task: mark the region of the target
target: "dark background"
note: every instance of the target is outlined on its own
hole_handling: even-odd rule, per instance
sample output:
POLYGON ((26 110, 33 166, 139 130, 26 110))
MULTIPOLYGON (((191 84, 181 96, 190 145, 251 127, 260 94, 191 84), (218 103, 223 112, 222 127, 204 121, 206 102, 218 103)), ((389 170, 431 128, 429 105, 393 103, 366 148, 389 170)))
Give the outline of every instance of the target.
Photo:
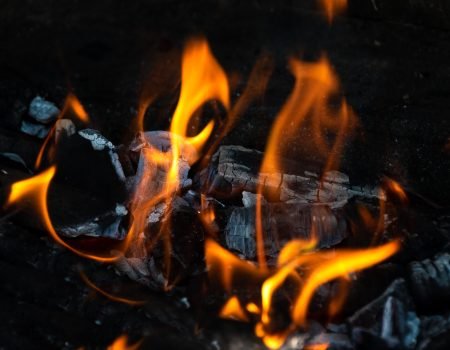
MULTIPOLYGON (((448 1, 419 2, 415 1, 375 1, 377 11, 370 0, 350 1, 347 17, 337 18, 331 28, 317 8, 315 1, 206 1, 188 2, 166 1, 27 1, 19 5, 14 1, 0 1, 0 117, 8 122, 18 102, 26 105, 37 93, 61 104, 69 89, 74 91, 85 106, 93 121, 93 125, 116 143, 120 143, 130 131, 131 120, 135 116, 140 94, 150 86, 150 95, 163 85, 169 72, 178 69, 181 49, 186 39, 196 35, 204 35, 209 41, 214 53, 227 72, 240 78, 238 88, 243 86, 254 63, 262 52, 270 53, 275 59, 275 70, 263 101, 252 107, 226 142, 263 149, 267 131, 276 113, 288 95, 293 81, 286 68, 287 58, 292 55, 306 59, 315 59, 326 51, 341 80, 343 92, 361 120, 361 129, 345 156, 344 169, 355 183, 373 182, 382 174, 390 175, 417 191, 444 205, 448 201, 449 177, 449 151, 450 39, 447 17, 448 1)), ((153 129, 167 126, 171 109, 176 101, 176 90, 159 100, 147 118, 147 128, 153 129)))

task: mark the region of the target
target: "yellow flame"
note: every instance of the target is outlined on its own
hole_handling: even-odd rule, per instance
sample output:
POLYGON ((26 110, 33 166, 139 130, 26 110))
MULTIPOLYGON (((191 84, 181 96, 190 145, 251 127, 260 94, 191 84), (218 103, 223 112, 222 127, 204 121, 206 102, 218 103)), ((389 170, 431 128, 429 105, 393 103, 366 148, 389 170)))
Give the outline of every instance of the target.
POLYGON ((226 303, 222 308, 219 314, 221 318, 224 318, 236 320, 247 322, 248 318, 239 300, 236 296, 232 296, 226 303))
POLYGON ((305 324, 309 304, 315 291, 319 286, 340 276, 345 276, 349 274, 372 266, 392 256, 399 248, 399 243, 395 241, 378 247, 363 250, 347 251, 338 251, 332 259, 321 262, 315 266, 307 277, 295 302, 292 313, 292 318, 297 325, 301 325, 305 324))

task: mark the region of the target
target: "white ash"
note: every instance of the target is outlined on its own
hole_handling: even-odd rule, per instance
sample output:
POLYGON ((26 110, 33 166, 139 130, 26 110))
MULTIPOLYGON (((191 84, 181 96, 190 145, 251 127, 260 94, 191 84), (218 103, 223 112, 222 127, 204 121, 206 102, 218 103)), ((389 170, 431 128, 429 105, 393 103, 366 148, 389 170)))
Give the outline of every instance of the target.
POLYGON ((92 129, 86 129, 78 131, 80 132, 77 133, 84 138, 90 141, 92 146, 94 150, 100 151, 105 149, 106 148, 112 150, 115 148, 113 144, 96 130, 92 129))
POLYGON ((115 211, 115 213, 119 216, 124 216, 128 214, 128 211, 124 205, 120 204, 116 204, 115 211))
POLYGON ((43 139, 47 136, 50 129, 47 126, 26 121, 22 121, 20 130, 26 134, 37 137, 41 139, 43 139))
POLYGON ((82 137, 90 141, 92 146, 94 150, 99 151, 107 150, 112 163, 118 177, 121 181, 125 182, 126 178, 123 169, 116 151, 116 147, 106 138, 97 131, 93 129, 85 129, 79 131, 78 134, 82 137))
POLYGON ((57 118, 60 113, 60 111, 54 103, 50 102, 39 96, 36 96, 31 102, 29 108, 29 116, 36 120, 36 121, 40 123, 47 124, 53 121, 57 118))
POLYGON ((148 217, 148 223, 155 223, 159 222, 164 215, 166 211, 167 207, 167 204, 163 202, 156 205, 154 209, 150 214, 148 217))

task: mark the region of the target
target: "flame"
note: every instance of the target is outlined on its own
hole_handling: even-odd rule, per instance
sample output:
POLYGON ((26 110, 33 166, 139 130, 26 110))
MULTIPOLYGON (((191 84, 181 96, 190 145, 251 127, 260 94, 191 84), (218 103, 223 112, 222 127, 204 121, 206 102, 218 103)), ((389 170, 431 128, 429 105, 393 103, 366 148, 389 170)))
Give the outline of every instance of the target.
POLYGON ((377 247, 363 250, 347 251, 337 251, 335 256, 329 260, 325 260, 319 263, 313 268, 302 287, 301 291, 294 304, 292 315, 294 322, 298 325, 304 325, 306 320, 306 316, 309 304, 316 289, 321 285, 338 277, 370 267, 392 256, 399 248, 399 243, 396 241, 377 247))
MULTIPOLYGON (((210 278, 214 276, 220 276, 225 289, 230 293, 235 281, 235 275, 239 273, 254 281, 255 277, 263 280, 261 288, 261 309, 254 303, 248 303, 246 307, 247 311, 256 314, 260 314, 260 319, 255 328, 255 334, 262 339, 266 346, 273 350, 280 347, 295 326, 304 326, 309 305, 314 293, 319 286, 337 278, 342 280, 340 291, 330 304, 330 311, 332 315, 336 314, 343 303, 347 292, 349 274, 372 266, 392 256, 399 248, 399 243, 395 241, 378 247, 358 250, 346 250, 327 252, 312 252, 313 242, 303 241, 293 241, 288 243, 280 253, 281 258, 276 268, 269 272, 264 268, 241 260, 212 240, 207 240, 205 250, 206 259, 210 278), (299 292, 295 299, 291 314, 293 324, 284 330, 275 333, 267 331, 270 327, 273 294, 282 286, 289 276, 298 286, 299 292)), ((221 311, 221 317, 233 315, 235 319, 242 319, 243 309, 237 298, 233 295, 221 311)))
POLYGON ((83 257, 102 262, 114 262, 119 256, 102 256, 90 254, 79 250, 73 247, 60 238, 53 226, 49 215, 47 203, 47 197, 48 191, 51 181, 55 174, 56 170, 56 166, 53 166, 35 176, 15 183, 13 184, 7 201, 6 206, 9 207, 15 204, 27 204, 32 207, 42 222, 45 228, 52 238, 59 244, 73 252, 83 257))
MULTIPOLYGON (((151 210, 159 203, 165 203, 169 208, 173 197, 180 188, 179 173, 181 157, 190 164, 197 160, 201 150, 209 138, 215 125, 214 120, 210 120, 204 128, 195 136, 188 135, 188 129, 191 118, 200 107, 210 100, 219 100, 227 110, 230 107, 228 81, 224 71, 214 57, 205 39, 199 39, 188 42, 185 48, 182 59, 181 88, 179 99, 171 121, 170 132, 170 149, 165 152, 150 146, 142 149, 141 156, 146 158, 149 164, 156 164, 158 169, 148 169, 140 180, 135 189, 135 193, 131 205, 131 209, 133 220, 128 235, 132 241, 132 254, 141 256, 146 254, 147 247, 155 245, 153 243, 145 247, 143 233, 147 226, 147 218, 151 210), (153 189, 151 198, 141 198, 140 193, 145 191, 149 188, 153 189), (164 179, 159 178, 162 172, 165 173, 164 179)), ((171 266, 170 252, 171 248, 171 236, 169 219, 156 234, 152 234, 151 240, 155 242, 160 238, 163 243, 165 254, 165 275, 167 279, 170 274, 171 266)), ((137 119, 138 124, 142 127, 145 111, 151 101, 149 100, 141 103, 137 119)), ((209 222, 213 221, 212 213, 206 218, 209 222)))
MULTIPOLYGON (((303 145, 311 148, 311 152, 325 159, 324 173, 337 168, 338 160, 343 148, 346 136, 356 124, 355 117, 345 100, 341 101, 340 107, 337 111, 331 104, 330 100, 339 94, 339 85, 337 77, 326 58, 322 57, 317 63, 305 63, 295 59, 290 59, 290 69, 295 78, 295 84, 293 90, 277 116, 270 133, 265 151, 265 155, 260 170, 261 177, 257 190, 259 194, 264 194, 264 184, 270 182, 277 184, 280 182, 280 175, 283 171, 283 167, 280 161, 283 155, 291 150, 286 148, 291 140, 298 136, 298 131, 306 127, 312 132, 312 138, 309 145, 303 145), (329 136, 330 132, 335 134, 333 141, 330 145, 329 136)), ((259 266, 266 267, 264 247, 264 233, 262 227, 262 197, 258 195, 256 203, 256 242, 259 266)))
POLYGON ((408 200, 407 194, 400 184, 394 180, 389 178, 385 178, 384 183, 386 190, 388 191, 401 201, 402 203, 406 203, 408 200))
POLYGON ((107 350, 138 350, 141 344, 141 341, 133 345, 129 345, 128 343, 128 339, 127 335, 122 335, 116 339, 112 344, 107 347, 107 350))
POLYGON ((340 14, 344 12, 347 8, 348 2, 347 0, 319 0, 320 4, 322 8, 325 13, 329 23, 331 24, 332 21, 335 16, 340 14))
POLYGON ((208 269, 208 274, 211 276, 219 276, 224 287, 227 291, 231 291, 234 280, 238 274, 246 276, 250 279, 259 279, 264 277, 263 273, 253 264, 250 262, 242 260, 222 247, 212 239, 207 239, 205 242, 205 258, 208 269))
POLYGON ((236 296, 232 296, 226 303, 222 308, 219 314, 221 318, 224 318, 248 322, 248 318, 239 300, 236 296))

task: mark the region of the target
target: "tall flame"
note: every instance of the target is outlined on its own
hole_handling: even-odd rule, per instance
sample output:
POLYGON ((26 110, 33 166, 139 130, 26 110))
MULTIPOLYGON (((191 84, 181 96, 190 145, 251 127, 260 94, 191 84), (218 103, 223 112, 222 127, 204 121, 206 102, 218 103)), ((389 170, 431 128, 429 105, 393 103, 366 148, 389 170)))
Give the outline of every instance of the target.
MULTIPOLYGON (((280 111, 271 129, 266 148, 260 172, 263 178, 259 183, 258 192, 262 194, 264 183, 271 182, 278 183, 283 169, 280 159, 289 151, 285 148, 298 136, 298 131, 302 128, 309 128, 313 137, 305 146, 310 147, 315 154, 325 159, 324 172, 338 168, 338 160, 343 148, 346 136, 356 123, 356 119, 344 100, 338 110, 332 107, 329 100, 339 94, 339 85, 337 77, 327 59, 324 57, 316 63, 305 63, 295 59, 291 59, 290 64, 291 71, 295 78, 295 84, 292 92, 280 111), (330 145, 329 133, 334 133, 333 141, 330 145)), ((258 196, 256 206, 256 234, 258 261, 261 266, 265 268, 264 235, 262 227, 262 221, 261 196, 258 196)))

